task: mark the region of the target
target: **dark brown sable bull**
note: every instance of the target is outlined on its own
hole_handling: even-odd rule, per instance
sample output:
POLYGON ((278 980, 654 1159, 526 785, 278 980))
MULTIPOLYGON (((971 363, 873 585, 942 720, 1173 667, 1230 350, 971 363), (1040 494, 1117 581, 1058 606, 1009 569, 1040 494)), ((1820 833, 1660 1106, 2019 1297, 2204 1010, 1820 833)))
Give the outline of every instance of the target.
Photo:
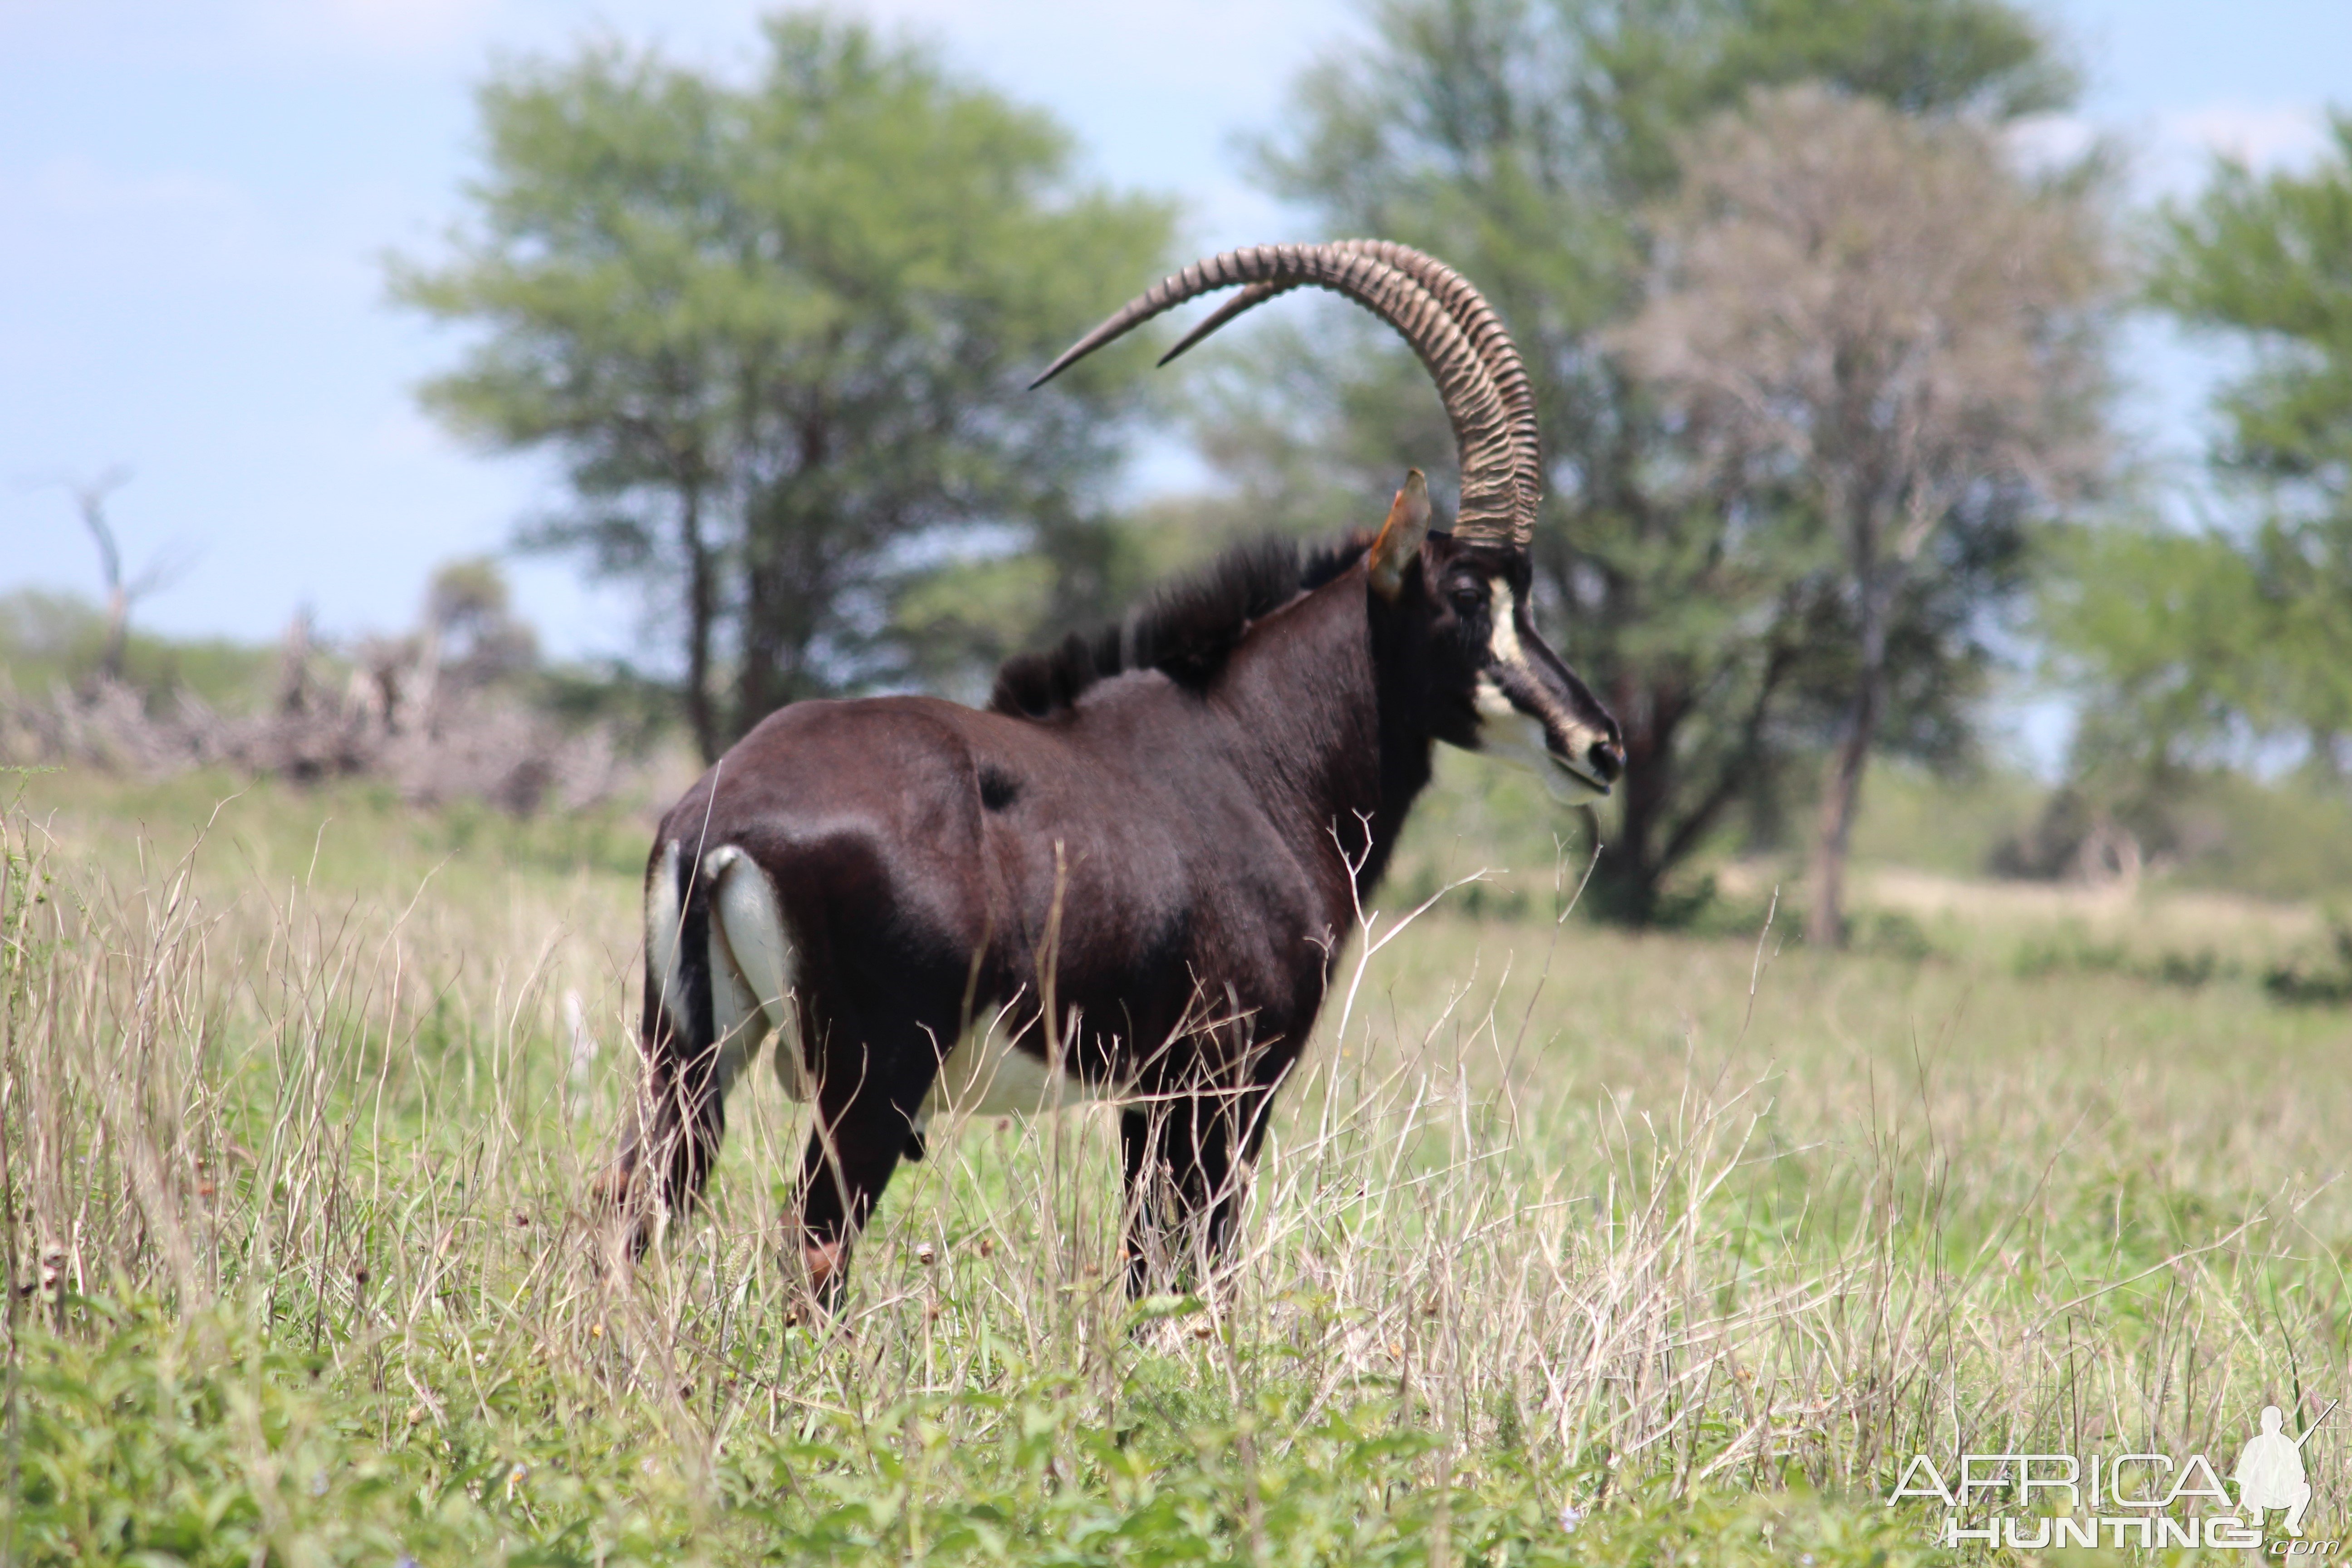
POLYGON ((644 1079, 619 1156, 603 1181, 635 1250, 701 1191, 723 1135, 726 1093, 772 1031, 783 1033, 775 1065, 788 1092, 815 1106, 788 1234, 821 1297, 836 1294, 855 1234, 934 1112, 1034 1110, 1085 1098, 1118 1100, 1128 1194, 1129 1288, 1139 1292, 1208 1264, 1223 1246, 1274 1094, 1307 1041, 1347 935, 1432 767, 1433 744, 1528 752, 1563 794, 1604 794, 1623 763, 1617 724, 1534 630, 1527 550, 1540 494, 1537 434, 1525 372, 1498 321, 1472 287, 1430 257, 1382 241, 1230 251, 1162 281, 1071 348, 1046 375, 1187 299, 1235 285, 1246 290, 1174 352, 1263 299, 1303 284, 1339 291, 1399 330, 1434 377, 1457 437, 1463 498, 1453 532, 1432 531, 1425 485, 1412 473, 1378 532, 1311 555, 1267 544, 1237 551, 1108 631, 1006 664, 984 712, 919 696, 796 703, 770 716, 724 755, 663 820, 647 870, 644 1079))

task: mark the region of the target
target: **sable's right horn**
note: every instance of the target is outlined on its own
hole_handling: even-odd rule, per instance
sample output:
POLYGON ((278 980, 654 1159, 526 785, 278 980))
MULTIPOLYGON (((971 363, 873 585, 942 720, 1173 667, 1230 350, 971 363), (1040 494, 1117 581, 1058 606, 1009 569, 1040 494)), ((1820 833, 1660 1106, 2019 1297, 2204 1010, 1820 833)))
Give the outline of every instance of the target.
MULTIPOLYGON (((1421 251, 1397 242, 1373 239, 1346 239, 1330 242, 1331 248, 1371 256, 1406 273, 1439 300, 1470 341, 1494 381, 1508 413, 1515 441, 1517 482, 1512 523, 1512 542, 1523 551, 1530 543, 1540 510, 1542 481, 1540 436, 1531 384, 1520 356, 1496 313, 1474 286, 1454 268, 1421 251)), ((1246 310, 1297 286, 1294 281, 1251 284, 1193 328, 1157 363, 1165 366, 1246 310)))
MULTIPOLYGON (((1433 375, 1454 432, 1461 471, 1461 499, 1454 531, 1457 537, 1524 548, 1521 497, 1523 471, 1515 419, 1487 361, 1445 301, 1408 270, 1362 247, 1372 242, 1246 247, 1194 264, 1139 296, 1073 345, 1032 384, 1041 385, 1075 362, 1160 313, 1203 293, 1246 284, 1272 286, 1264 296, 1244 296, 1249 306, 1288 288, 1308 285, 1332 289, 1363 306, 1399 331, 1433 375)), ((1493 317, 1466 282, 1460 285, 1490 321, 1493 317)), ((1397 246, 1394 250, 1435 268, 1433 260, 1397 246)), ((1218 325, 1239 310, 1219 312, 1218 325)), ((1508 346, 1496 321, 1493 333, 1508 346)))

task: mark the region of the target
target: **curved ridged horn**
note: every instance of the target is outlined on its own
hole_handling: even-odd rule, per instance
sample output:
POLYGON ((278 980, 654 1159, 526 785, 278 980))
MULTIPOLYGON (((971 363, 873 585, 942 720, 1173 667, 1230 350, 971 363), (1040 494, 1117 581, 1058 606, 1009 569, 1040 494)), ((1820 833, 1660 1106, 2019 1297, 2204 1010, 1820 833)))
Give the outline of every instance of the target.
MULTIPOLYGON (((1454 269, 1427 254, 1391 240, 1345 239, 1329 243, 1332 249, 1369 255, 1406 273, 1438 300, 1466 335, 1492 377, 1508 412, 1517 452, 1517 495, 1512 521, 1512 542, 1523 550, 1530 542, 1539 510, 1542 491, 1540 438, 1531 384, 1520 356, 1497 315, 1473 285, 1454 269)), ((1157 363, 1166 365, 1246 310, 1300 284, 1294 282, 1267 282, 1248 286, 1196 326, 1157 363)))
POLYGON ((1402 336, 1434 378, 1455 437, 1461 470, 1461 498, 1454 533, 1467 539, 1518 544, 1520 468, 1514 421, 1486 361, 1444 302, 1408 272, 1365 249, 1323 245, 1278 245, 1244 247, 1197 262, 1139 296, 1066 351, 1032 385, 1042 385, 1070 364, 1154 317, 1202 293, 1244 285, 1316 286, 1339 292, 1379 316, 1402 336))

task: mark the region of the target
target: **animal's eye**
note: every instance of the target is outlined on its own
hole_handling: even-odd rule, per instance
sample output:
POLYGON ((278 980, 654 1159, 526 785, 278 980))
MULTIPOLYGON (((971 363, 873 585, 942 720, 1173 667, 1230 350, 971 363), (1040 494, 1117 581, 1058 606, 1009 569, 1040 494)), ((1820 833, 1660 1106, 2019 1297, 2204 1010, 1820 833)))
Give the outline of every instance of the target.
POLYGON ((1450 591, 1450 597, 1457 611, 1465 615, 1477 613, 1486 606, 1487 595, 1478 584, 1465 582, 1454 585, 1450 591))

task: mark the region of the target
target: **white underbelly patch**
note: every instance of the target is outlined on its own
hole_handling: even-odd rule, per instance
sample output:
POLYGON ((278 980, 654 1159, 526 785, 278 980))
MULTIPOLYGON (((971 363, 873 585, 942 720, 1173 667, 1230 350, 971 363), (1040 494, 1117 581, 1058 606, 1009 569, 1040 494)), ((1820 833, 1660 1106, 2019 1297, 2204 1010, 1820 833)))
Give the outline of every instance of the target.
POLYGON ((919 1131, 935 1116, 1045 1115, 1073 1105, 1103 1098, 1103 1091, 1073 1073, 1059 1069, 1018 1045, 1005 1025, 1009 1007, 967 1031, 943 1060, 930 1091, 915 1121, 919 1131))

